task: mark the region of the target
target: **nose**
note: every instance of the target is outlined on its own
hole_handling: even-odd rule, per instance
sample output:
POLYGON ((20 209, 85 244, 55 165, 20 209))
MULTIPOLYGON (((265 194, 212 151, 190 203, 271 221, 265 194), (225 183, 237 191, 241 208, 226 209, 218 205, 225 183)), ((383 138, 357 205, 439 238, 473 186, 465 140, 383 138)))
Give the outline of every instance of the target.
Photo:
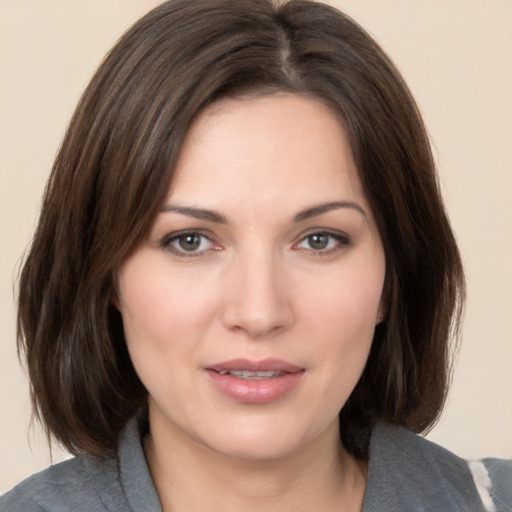
POLYGON ((228 293, 228 297, 223 314, 223 323, 229 330, 242 332, 251 339, 262 339, 271 335, 289 328, 293 322, 294 318, 290 289, 286 282, 286 277, 275 256, 261 251, 257 254, 252 253, 246 257, 239 257, 230 270, 228 293))

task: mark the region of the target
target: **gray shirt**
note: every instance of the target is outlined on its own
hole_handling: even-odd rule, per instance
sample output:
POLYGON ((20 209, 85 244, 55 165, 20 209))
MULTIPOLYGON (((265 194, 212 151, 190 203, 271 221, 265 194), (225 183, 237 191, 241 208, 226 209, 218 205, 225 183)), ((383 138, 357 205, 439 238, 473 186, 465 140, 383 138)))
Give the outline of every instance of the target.
MULTIPOLYGON (((368 482, 362 512, 458 511, 463 512, 512 512, 512 461, 493 459, 469 463, 446 450, 402 428, 380 423, 375 429, 371 437, 368 482)), ((136 421, 131 421, 123 433, 117 457, 102 460, 89 456, 82 456, 53 466, 29 478, 0 498, 0 512, 160 512, 161 508, 145 458, 136 421)))

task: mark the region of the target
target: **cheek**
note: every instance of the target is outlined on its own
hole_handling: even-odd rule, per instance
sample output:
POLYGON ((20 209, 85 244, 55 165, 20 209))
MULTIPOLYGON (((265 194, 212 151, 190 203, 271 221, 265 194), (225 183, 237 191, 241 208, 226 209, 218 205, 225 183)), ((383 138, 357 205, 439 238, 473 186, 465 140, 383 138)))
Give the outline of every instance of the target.
POLYGON ((329 373, 330 377, 354 386, 365 365, 371 346, 380 305, 385 270, 384 263, 371 267, 367 265, 355 265, 350 267, 349 271, 341 271, 324 282, 324 288, 317 286, 311 294, 305 307, 308 313, 312 333, 316 333, 315 357, 326 362, 331 369, 329 373), (373 272, 368 269, 373 268, 373 272))
POLYGON ((340 334, 350 331, 354 334, 359 331, 363 333, 373 332, 380 306, 385 271, 383 263, 382 265, 372 267, 363 265, 351 266, 330 274, 324 279, 309 283, 310 292, 307 298, 307 307, 310 311, 313 319, 318 319, 319 327, 337 329, 340 334))
POLYGON ((122 316, 128 350, 136 370, 146 387, 169 386, 168 377, 178 378, 184 366, 184 361, 190 361, 198 343, 199 335, 211 313, 211 299, 201 282, 177 276, 166 269, 164 261, 139 254, 127 262, 119 274, 119 305, 122 316), (157 371, 163 366, 163 371, 157 371))
POLYGON ((214 299, 211 287, 200 276, 187 272, 180 273, 166 267, 166 262, 158 258, 142 258, 138 260, 128 261, 120 274, 119 283, 121 301, 120 307, 127 334, 132 344, 140 341, 169 344, 165 340, 171 341, 192 335, 195 327, 201 325, 211 313, 214 299))

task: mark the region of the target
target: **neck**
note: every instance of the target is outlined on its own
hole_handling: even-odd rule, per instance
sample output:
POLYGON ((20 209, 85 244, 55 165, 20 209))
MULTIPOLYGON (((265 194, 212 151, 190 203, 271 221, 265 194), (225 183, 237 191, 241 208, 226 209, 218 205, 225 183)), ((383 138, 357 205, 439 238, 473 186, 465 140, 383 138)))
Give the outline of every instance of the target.
POLYGON ((164 512, 191 510, 196 512, 221 510, 225 512, 280 511, 308 512, 312 510, 337 511, 361 511, 366 484, 365 465, 357 461, 343 448, 339 436, 337 423, 331 426, 328 433, 304 447, 299 452, 273 459, 240 459, 220 454, 193 440, 183 438, 178 431, 170 434, 159 428, 153 428, 145 441, 144 447, 150 469, 164 512))

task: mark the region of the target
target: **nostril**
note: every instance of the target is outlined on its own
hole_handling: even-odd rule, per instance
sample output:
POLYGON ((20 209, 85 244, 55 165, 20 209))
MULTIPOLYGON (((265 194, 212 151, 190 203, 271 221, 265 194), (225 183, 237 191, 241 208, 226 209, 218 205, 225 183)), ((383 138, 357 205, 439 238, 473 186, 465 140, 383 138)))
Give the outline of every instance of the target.
POLYGON ((223 320, 226 327, 231 330, 242 333, 251 338, 256 339, 271 335, 275 335, 289 327, 291 325, 293 316, 289 307, 279 306, 260 308, 244 308, 242 304, 238 303, 233 305, 226 309, 223 320))

